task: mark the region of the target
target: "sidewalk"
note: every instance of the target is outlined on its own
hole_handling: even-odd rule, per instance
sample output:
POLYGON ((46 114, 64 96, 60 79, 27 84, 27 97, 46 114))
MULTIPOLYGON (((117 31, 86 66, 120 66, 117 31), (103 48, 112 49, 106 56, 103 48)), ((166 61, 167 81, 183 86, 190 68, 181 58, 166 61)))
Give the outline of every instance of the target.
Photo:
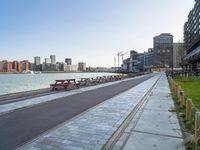
POLYGON ((176 113, 170 111, 174 106, 166 76, 163 74, 152 91, 147 104, 142 111, 138 118, 134 118, 131 122, 115 145, 114 144, 113 150, 117 150, 121 149, 128 150, 179 150, 184 150, 182 134, 176 113))
POLYGON ((158 74, 153 77, 130 89, 102 103, 75 117, 68 121, 67 121, 35 139, 35 140, 31 141, 18 149, 28 150, 26 149, 33 150, 45 150, 49 149, 64 150, 64 149, 71 150, 81 150, 85 149, 100 150, 112 136, 115 132, 121 125, 127 117, 137 105, 149 91, 159 78, 161 76, 158 74))

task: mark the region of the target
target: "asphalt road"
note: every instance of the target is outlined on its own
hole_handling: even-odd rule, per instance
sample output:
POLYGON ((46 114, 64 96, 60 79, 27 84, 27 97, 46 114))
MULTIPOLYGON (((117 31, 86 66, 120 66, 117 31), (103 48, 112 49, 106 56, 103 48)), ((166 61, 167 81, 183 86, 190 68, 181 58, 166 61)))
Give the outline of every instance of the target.
POLYGON ((43 133, 48 130, 60 124, 61 123, 66 121, 94 106, 104 101, 113 97, 118 94, 127 90, 152 77, 152 74, 147 76, 139 79, 134 79, 127 81, 123 81, 123 82, 97 89, 81 93, 66 97, 46 103, 35 106, 30 108, 26 108, 19 110, 0 116, 0 150, 10 150, 15 149, 43 133))

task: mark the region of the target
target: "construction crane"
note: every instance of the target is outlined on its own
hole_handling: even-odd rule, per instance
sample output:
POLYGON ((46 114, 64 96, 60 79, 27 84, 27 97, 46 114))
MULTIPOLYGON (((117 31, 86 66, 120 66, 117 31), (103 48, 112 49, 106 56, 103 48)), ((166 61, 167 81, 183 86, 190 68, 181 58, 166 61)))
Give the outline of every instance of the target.
POLYGON ((124 55, 128 54, 128 52, 126 52, 119 55, 122 56, 122 62, 123 64, 124 56, 124 55))
POLYGON ((114 57, 114 67, 116 67, 116 57, 114 57))
POLYGON ((123 52, 124 51, 120 51, 117 53, 118 59, 118 68, 120 64, 120 57, 123 52))

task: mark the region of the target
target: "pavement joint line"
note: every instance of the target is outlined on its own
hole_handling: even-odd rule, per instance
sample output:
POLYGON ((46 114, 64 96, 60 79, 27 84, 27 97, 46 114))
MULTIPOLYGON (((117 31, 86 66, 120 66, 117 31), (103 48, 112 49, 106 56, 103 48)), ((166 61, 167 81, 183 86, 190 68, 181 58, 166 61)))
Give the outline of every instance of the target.
POLYGON ((182 139, 183 137, 174 136, 172 135, 162 134, 149 132, 140 131, 136 130, 131 130, 134 132, 148 134, 153 135, 157 135, 167 137, 177 138, 182 139))
MULTIPOLYGON (((156 111, 167 112, 171 112, 170 109, 166 110, 159 109, 157 108, 158 109, 154 108, 156 109, 146 108, 147 111, 156 111)), ((176 114, 175 112, 174 114, 176 114)), ((173 107, 172 106, 172 108, 173 108, 173 107)))
POLYGON ((54 100, 59 100, 59 98, 67 97, 72 95, 84 92, 93 90, 115 84, 127 81, 140 78, 147 76, 148 75, 142 75, 144 76, 133 77, 135 78, 130 78, 122 80, 110 82, 106 83, 93 86, 90 86, 79 89, 75 89, 73 90, 67 91, 46 95, 39 97, 30 98, 25 100, 14 102, 6 104, 0 104, 0 116, 8 113, 12 113, 11 112, 23 109, 32 107, 38 105, 42 104, 47 103, 54 100), (8 105, 6 106, 13 104, 18 104, 23 102, 32 101, 30 100, 37 98, 41 98, 39 99, 49 96, 53 96, 58 95, 64 93, 65 93, 68 95, 57 98, 54 98, 50 100, 45 100, 41 102, 29 104, 25 105, 27 106, 23 106, 16 108, 14 107, 13 109, 9 109, 4 111, 1 111, 2 108, 3 110, 6 105, 8 105))
MULTIPOLYGON (((137 91, 142 89, 142 91, 145 90, 145 94, 147 92, 150 87, 152 87, 152 83, 153 85, 158 78, 158 75, 155 76, 145 81, 145 83, 143 82, 135 87, 132 88, 117 95, 110 99, 91 108, 91 112, 88 110, 67 121, 66 121, 59 125, 54 128, 51 129, 46 132, 45 132, 32 140, 29 141, 17 149, 26 149, 27 147, 30 148, 34 148, 34 143, 40 142, 41 141, 46 137, 52 137, 52 135, 59 134, 61 133, 59 129, 59 127, 65 127, 66 129, 65 137, 68 137, 66 136, 71 135, 71 133, 68 133, 67 129, 71 128, 72 126, 77 127, 76 125, 78 125, 82 128, 81 129, 80 131, 86 127, 94 127, 87 123, 85 124, 90 126, 85 126, 85 127, 81 125, 79 120, 80 120, 84 119, 86 115, 85 114, 87 114, 87 118, 92 121, 93 120, 100 119, 99 117, 95 119, 93 115, 91 115, 91 113, 93 114, 97 111, 93 109, 96 107, 96 109, 99 105, 103 105, 96 110, 99 111, 99 108, 103 107, 107 108, 106 104, 104 107, 104 103, 108 102, 107 103, 108 106, 113 104, 120 104, 117 102, 124 102, 124 100, 119 99, 119 97, 124 98, 123 96, 125 92, 126 97, 128 93, 128 95, 130 95, 130 92, 137 91), (144 90, 144 85, 149 85, 145 88, 144 90), (84 117, 81 116, 85 115, 84 117), (147 84, 149 84, 150 82, 150 85, 147 84)), ((92 130, 95 129, 95 132, 93 131, 95 133, 96 133, 96 129, 101 131, 102 129, 103 133, 99 133, 99 136, 102 138, 98 140, 101 143, 97 143, 101 148, 106 142, 103 141, 107 141, 117 129, 120 125, 122 122, 120 124, 115 127, 113 125, 111 126, 108 124, 108 126, 105 126, 107 122, 106 120, 102 122, 104 124, 100 125, 100 124, 95 127, 96 128, 91 128, 92 130), (109 130, 109 132, 112 126, 113 131, 112 129, 111 131, 108 135, 103 132, 109 130), (102 125, 106 127, 103 128, 98 128, 102 126, 102 125)), ((141 96, 137 97, 139 98, 138 100, 134 101, 129 97, 127 102, 125 102, 126 104, 130 104, 128 103, 131 99, 132 103, 138 102, 136 103, 140 102, 139 101, 144 95, 140 93, 141 96)), ((132 105, 128 105, 128 107, 133 107, 132 105)), ((119 106, 123 108, 125 106, 119 106)), ((122 116, 126 115, 127 117, 127 114, 125 114, 122 116)), ((82 122, 85 123, 85 121, 82 122)))
MULTIPOLYGON (((134 124, 135 124, 135 126, 131 127, 133 128, 135 127, 138 121, 141 116, 142 112, 143 112, 143 108, 145 107, 148 102, 148 100, 152 92, 161 76, 160 76, 153 85, 142 98, 140 101, 134 108, 126 118, 120 126, 111 137, 104 146, 103 149, 104 150, 108 150, 112 148, 117 141, 122 135, 125 130, 134 118, 136 116, 137 116, 137 117, 134 124), (138 116, 137 115, 138 113, 140 115, 138 116)), ((125 140, 125 142, 124 142, 122 147, 124 146, 130 136, 130 133, 127 133, 128 135, 125 140)))

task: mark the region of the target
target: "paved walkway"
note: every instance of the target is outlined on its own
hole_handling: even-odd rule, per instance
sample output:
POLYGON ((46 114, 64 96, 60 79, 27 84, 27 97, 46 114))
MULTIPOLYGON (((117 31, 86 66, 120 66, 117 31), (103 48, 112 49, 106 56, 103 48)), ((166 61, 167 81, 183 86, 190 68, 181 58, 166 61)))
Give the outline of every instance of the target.
POLYGON ((176 113, 169 111, 174 108, 174 104, 171 96, 169 87, 167 79, 164 73, 153 90, 149 98, 146 106, 140 113, 137 117, 133 119, 120 138, 113 148, 113 150, 117 150, 121 149, 128 150, 184 150, 182 134, 176 113))
POLYGON ((62 123, 67 121, 95 106, 114 97, 115 96, 120 94, 153 77, 155 74, 151 74, 140 78, 132 78, 131 80, 123 81, 122 82, 95 89, 90 90, 85 92, 79 93, 53 100, 49 102, 43 103, 27 108, 20 109, 6 114, 0 115, 0 149, 6 150, 15 149, 23 145, 29 141, 37 137, 47 131, 62 123))
POLYGON ((44 134, 20 148, 20 149, 25 150, 29 149, 30 150, 41 150, 54 149, 65 150, 63 149, 78 150, 89 149, 98 150, 102 149, 105 143, 112 137, 113 133, 117 130, 127 117, 133 109, 140 101, 144 96, 152 87, 156 82, 159 79, 160 75, 155 75, 155 76, 130 89, 129 90, 118 95, 92 108, 85 112, 53 129, 47 133, 44 134))
MULTIPOLYGON (((19 109, 27 107, 29 107, 43 103, 55 100, 57 100, 64 97, 69 96, 76 94, 81 93, 92 90, 104 87, 118 83, 126 81, 132 80, 132 78, 128 78, 130 79, 126 79, 112 82, 87 87, 73 90, 61 92, 48 95, 32 98, 31 98, 24 100, 10 103, 6 104, 0 104, 0 115, 3 114, 19 109)), ((142 75, 144 76, 139 76, 134 78, 134 79, 138 79, 143 77, 147 75, 142 75)))

